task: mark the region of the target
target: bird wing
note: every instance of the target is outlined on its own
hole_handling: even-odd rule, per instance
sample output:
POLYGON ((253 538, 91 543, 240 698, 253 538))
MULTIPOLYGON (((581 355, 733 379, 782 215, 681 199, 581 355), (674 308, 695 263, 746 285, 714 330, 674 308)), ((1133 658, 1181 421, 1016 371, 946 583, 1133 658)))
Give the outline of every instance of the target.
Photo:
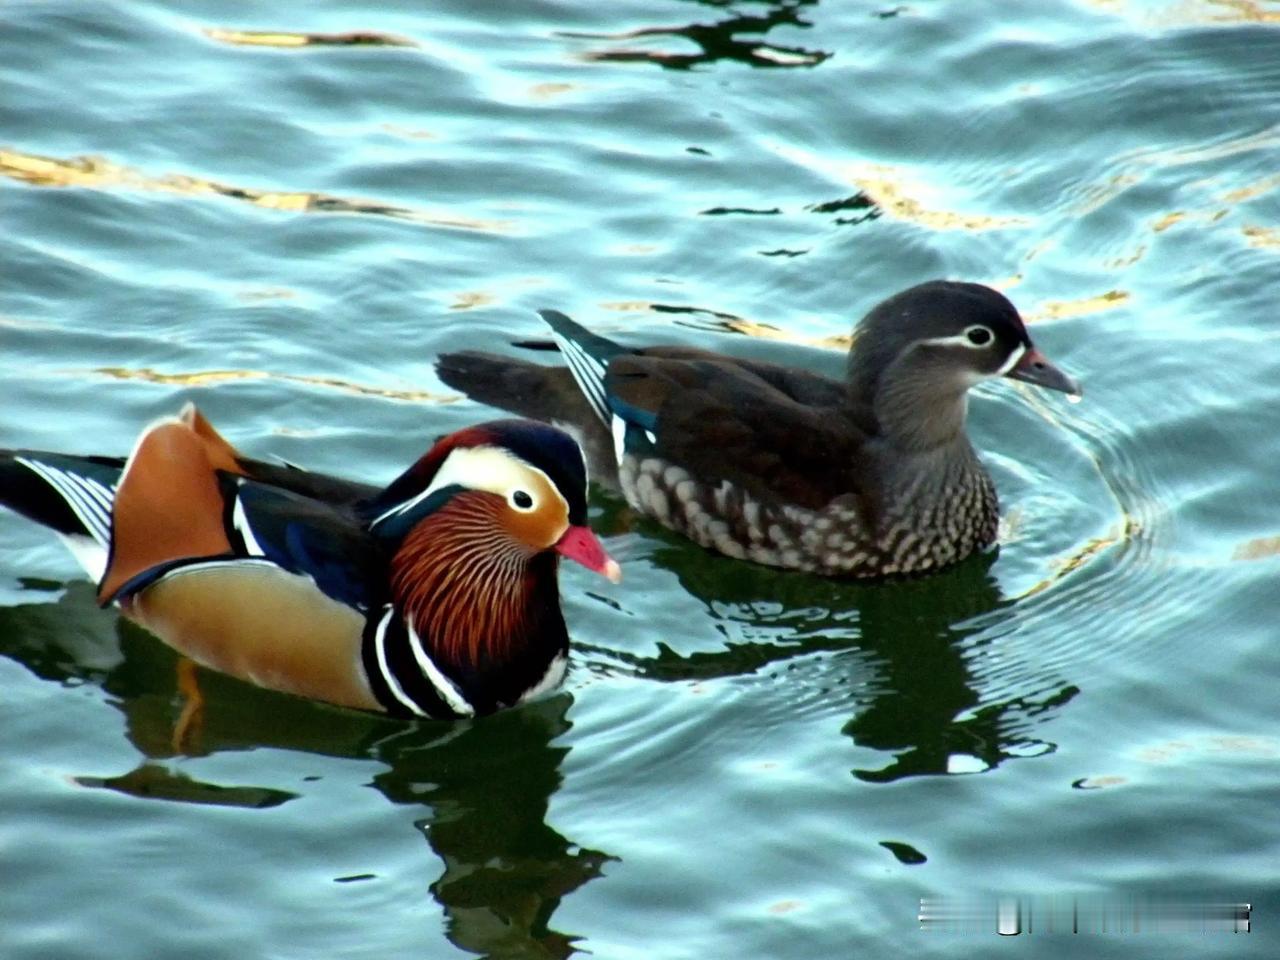
MULTIPOLYGON (((726 355, 698 348, 678 346, 648 347, 635 351, 637 355, 675 360, 721 362, 744 371, 798 403, 822 407, 842 406, 848 404, 848 392, 844 381, 816 373, 802 367, 726 355)), ((816 348, 798 348, 807 360, 810 353, 819 353, 816 348)))
POLYGON ((202 419, 185 414, 160 421, 144 432, 123 470, 113 502, 110 558, 99 586, 99 602, 118 600, 126 614, 194 661, 260 685, 361 708, 379 707, 361 666, 362 641, 378 577, 378 550, 348 505, 326 503, 243 475, 238 455, 202 419))
POLYGON ((311 578, 326 596, 365 612, 384 601, 387 556, 353 511, 255 480, 223 474, 223 487, 228 506, 226 514, 233 535, 232 542, 237 556, 263 558, 292 573, 311 578))
POLYGON ((610 361, 605 383, 610 409, 623 426, 615 432, 623 452, 642 457, 655 456, 687 469, 697 479, 712 482, 726 480, 765 498, 818 510, 840 495, 868 496, 870 492, 865 449, 867 435, 841 404, 812 402, 844 396, 838 382, 803 374, 798 388, 791 373, 773 367, 692 351, 681 354, 649 352, 616 356, 610 361))
POLYGON ((63 535, 92 538, 104 550, 109 542, 111 504, 124 462, 122 458, 90 457, 26 450, 0 451, 0 503, 63 535))
POLYGON ((377 495, 381 490, 376 486, 309 470, 290 463, 276 463, 237 456, 238 472, 256 481, 281 489, 290 491, 306 498, 335 506, 355 505, 377 495))
POLYGON ((553 310, 540 310, 539 314, 552 330, 554 338, 576 383, 598 418, 607 425, 611 423, 612 413, 605 386, 607 370, 613 358, 630 352, 625 348, 586 329, 561 312, 553 310))

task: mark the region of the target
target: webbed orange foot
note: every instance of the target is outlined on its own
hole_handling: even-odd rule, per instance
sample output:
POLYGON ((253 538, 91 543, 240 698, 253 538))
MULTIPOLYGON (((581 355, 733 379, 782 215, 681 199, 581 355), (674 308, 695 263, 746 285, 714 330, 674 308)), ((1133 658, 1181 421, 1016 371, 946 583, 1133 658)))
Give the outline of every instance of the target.
POLYGON ((197 663, 183 656, 177 663, 177 687, 183 698, 183 707, 174 727, 171 744, 176 753, 191 753, 190 746, 199 739, 203 726, 204 699, 199 687, 197 663))

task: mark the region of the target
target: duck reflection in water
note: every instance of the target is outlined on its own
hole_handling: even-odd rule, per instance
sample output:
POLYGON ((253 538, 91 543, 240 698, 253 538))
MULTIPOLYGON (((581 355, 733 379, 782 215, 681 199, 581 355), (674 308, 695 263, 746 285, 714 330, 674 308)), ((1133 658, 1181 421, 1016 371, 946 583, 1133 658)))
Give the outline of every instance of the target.
MULTIPOLYGON (((564 692, 474 722, 404 722, 266 691, 208 671, 200 682, 209 705, 197 746, 203 755, 265 747, 384 764, 371 783, 393 805, 422 811, 412 822, 444 867, 426 888, 443 909, 447 936, 460 949, 480 955, 566 957, 575 952, 574 935, 551 928, 560 900, 597 876, 611 855, 575 845, 546 822, 549 800, 562 784, 561 766, 570 748, 554 742, 571 728, 565 713, 573 700, 564 692)), ((253 809, 284 805, 302 795, 274 788, 201 782, 169 767, 175 718, 174 654, 144 631, 95 605, 89 584, 72 584, 60 602, 0 608, 0 655, 15 660, 40 677, 65 685, 93 683, 110 694, 109 702, 124 714, 128 739, 144 756, 139 766, 121 776, 78 776, 79 784, 145 798, 253 809)), ((334 879, 364 882, 376 878, 364 874, 334 879)))
POLYGON ((726 60, 761 68, 814 67, 830 57, 832 52, 766 42, 765 35, 775 28, 809 29, 813 24, 800 15, 805 6, 816 6, 817 0, 786 0, 754 7, 749 13, 732 9, 722 0, 696 0, 700 8, 712 7, 723 15, 711 23, 697 22, 672 26, 644 27, 613 35, 566 32, 559 34, 570 38, 618 42, 641 41, 646 48, 620 46, 589 51, 585 55, 588 60, 604 62, 649 62, 667 69, 686 70, 726 60), (653 48, 655 41, 674 38, 682 48, 691 43, 697 52, 671 52, 653 48))
MULTIPOLYGON (((653 657, 637 657, 610 651, 601 654, 626 661, 637 675, 665 682, 703 680, 786 669, 791 703, 807 692, 825 705, 843 698, 852 712, 842 731, 857 744, 892 756, 882 768, 853 770, 855 777, 868 782, 888 782, 910 776, 991 770, 1011 757, 1033 756, 1052 751, 1055 745, 1037 738, 1032 730, 1078 694, 1078 687, 1033 662, 1004 662, 998 680, 989 679, 988 657, 1000 624, 1013 618, 1013 601, 1003 597, 990 571, 997 552, 986 552, 926 578, 859 584, 773 570, 710 555, 643 520, 645 533, 665 542, 648 559, 676 575, 685 590, 704 604, 724 641, 722 649, 680 653, 665 643, 653 657)), ((607 534, 616 533, 628 523, 625 512, 598 526, 607 534)))

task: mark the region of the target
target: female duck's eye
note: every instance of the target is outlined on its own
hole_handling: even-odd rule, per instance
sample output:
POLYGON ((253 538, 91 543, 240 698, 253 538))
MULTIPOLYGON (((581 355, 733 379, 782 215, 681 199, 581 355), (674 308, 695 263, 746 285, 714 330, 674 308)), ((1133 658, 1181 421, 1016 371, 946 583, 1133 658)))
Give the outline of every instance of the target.
POLYGON ((534 501, 530 494, 523 490, 516 490, 511 494, 510 501, 515 508, 522 510, 527 510, 532 508, 534 501))
POLYGON ((964 334, 971 345, 980 347, 985 346, 992 342, 994 335, 990 329, 981 325, 975 325, 965 329, 964 334))

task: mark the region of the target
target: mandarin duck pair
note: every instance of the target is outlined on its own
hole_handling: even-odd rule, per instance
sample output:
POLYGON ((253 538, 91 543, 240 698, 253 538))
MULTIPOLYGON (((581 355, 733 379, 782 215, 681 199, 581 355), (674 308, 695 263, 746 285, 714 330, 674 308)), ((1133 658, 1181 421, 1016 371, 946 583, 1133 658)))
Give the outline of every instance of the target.
POLYGON ((901 292, 875 307, 860 323, 843 382, 794 368, 679 347, 628 348, 586 331, 560 312, 543 311, 567 366, 553 367, 482 353, 444 354, 437 363, 442 380, 481 401, 535 419, 491 421, 444 437, 385 489, 247 458, 235 450, 192 406, 147 428, 128 459, 15 450, 0 452, 0 502, 59 533, 98 585, 98 596, 193 661, 269 688, 352 707, 417 717, 463 718, 514 705, 560 684, 567 664, 568 636, 557 593, 558 558, 564 556, 616 582, 621 572, 587 524, 587 466, 640 513, 714 551, 758 563, 837 577, 868 578, 936 571, 996 542, 997 493, 964 432, 969 388, 1001 375, 1077 395, 1080 387, 1036 350, 1014 305, 994 290, 975 284, 935 281, 901 292))

